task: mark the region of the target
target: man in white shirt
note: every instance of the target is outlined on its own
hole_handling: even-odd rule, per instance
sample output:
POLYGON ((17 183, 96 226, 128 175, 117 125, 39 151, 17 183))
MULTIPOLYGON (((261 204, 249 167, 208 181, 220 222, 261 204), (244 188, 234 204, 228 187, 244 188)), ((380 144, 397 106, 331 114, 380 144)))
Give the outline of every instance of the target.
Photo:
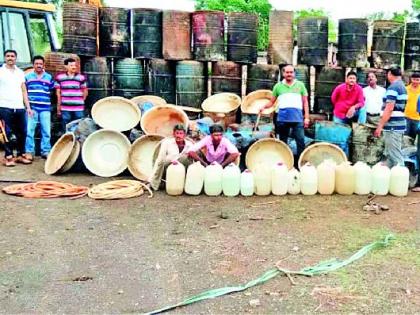
POLYGON ((17 158, 14 160, 12 144, 7 142, 4 144, 5 149, 5 164, 7 167, 16 166, 15 162, 25 164, 29 164, 32 162, 24 156, 25 152, 26 130, 27 126, 26 121, 26 114, 33 116, 29 102, 25 81, 24 72, 16 66, 17 52, 13 50, 6 50, 4 54, 5 63, 0 69, 0 120, 5 121, 7 138, 8 136, 9 140, 12 131, 16 137, 16 148, 17 158))
POLYGON ((165 170, 170 163, 174 161, 178 161, 186 166, 190 163, 190 159, 188 157, 188 153, 193 145, 193 144, 190 140, 186 139, 186 131, 183 125, 176 125, 173 130, 173 137, 169 137, 162 140, 158 156, 154 164, 152 174, 149 179, 150 185, 154 190, 158 190, 165 170))
POLYGON ((374 125, 377 125, 380 119, 380 114, 383 103, 383 98, 386 92, 386 89, 382 87, 377 85, 377 78, 375 72, 369 72, 367 75, 366 80, 369 85, 363 88, 363 92, 365 99, 365 105, 362 109, 360 114, 363 118, 360 119, 361 123, 365 123, 367 122, 374 125))

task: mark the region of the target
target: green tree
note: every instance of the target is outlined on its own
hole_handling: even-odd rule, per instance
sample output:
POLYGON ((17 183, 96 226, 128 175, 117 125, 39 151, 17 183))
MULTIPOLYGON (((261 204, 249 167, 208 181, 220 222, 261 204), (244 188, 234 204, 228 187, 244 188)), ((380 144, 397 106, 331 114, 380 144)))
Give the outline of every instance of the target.
POLYGON ((298 20, 302 18, 317 17, 322 17, 324 16, 329 18, 328 21, 328 38, 329 42, 337 42, 337 26, 333 19, 331 19, 330 14, 330 13, 325 11, 322 9, 309 9, 307 10, 303 10, 295 11, 294 14, 293 30, 295 40, 297 37, 297 28, 298 20))
POLYGON ((272 7, 268 0, 200 0, 196 0, 195 10, 217 10, 227 12, 246 12, 253 13, 257 14, 259 18, 258 37, 258 50, 265 50, 268 48, 269 26, 269 13, 272 7))

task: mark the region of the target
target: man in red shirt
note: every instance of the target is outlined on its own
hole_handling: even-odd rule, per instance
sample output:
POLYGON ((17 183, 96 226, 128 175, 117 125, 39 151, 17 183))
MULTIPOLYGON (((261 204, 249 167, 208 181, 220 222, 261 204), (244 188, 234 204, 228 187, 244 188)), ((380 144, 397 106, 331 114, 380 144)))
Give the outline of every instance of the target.
POLYGON ((361 121, 359 121, 359 111, 364 105, 364 101, 363 90, 361 86, 357 84, 357 76, 355 72, 351 71, 346 75, 346 82, 339 85, 335 88, 332 94, 331 98, 334 108, 334 114, 333 121, 338 123, 349 124, 354 121, 358 121, 360 123, 364 123, 361 121))

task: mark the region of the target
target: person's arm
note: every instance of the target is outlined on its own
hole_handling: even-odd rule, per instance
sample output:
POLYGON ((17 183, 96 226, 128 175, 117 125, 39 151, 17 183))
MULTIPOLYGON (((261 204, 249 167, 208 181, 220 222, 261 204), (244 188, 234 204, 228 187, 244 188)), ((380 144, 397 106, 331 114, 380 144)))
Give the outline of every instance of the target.
POLYGON ((226 159, 225 159, 221 165, 223 168, 231 163, 235 162, 238 157, 241 154, 237 153, 230 153, 226 159))
POLYGON ((395 106, 395 101, 389 100, 387 100, 386 105, 380 120, 378 124, 377 128, 374 133, 375 138, 376 137, 380 137, 382 133, 382 131, 385 125, 389 120, 391 116, 395 106))
POLYGON ((260 108, 259 113, 261 113, 265 110, 270 108, 273 107, 277 99, 277 97, 276 96, 272 96, 269 102, 262 107, 260 108))
POLYGON ((221 166, 224 167, 227 165, 228 165, 236 160, 240 154, 238 150, 235 145, 232 144, 227 138, 223 138, 222 140, 224 143, 226 147, 226 153, 228 153, 229 154, 226 159, 222 162, 221 166))
POLYGON ((198 155, 197 151, 201 150, 205 145, 207 141, 207 137, 209 137, 208 135, 201 140, 195 144, 189 149, 188 154, 189 157, 196 161, 199 161, 203 166, 207 166, 208 164, 208 163, 198 155))
POLYGON ((61 117, 61 90, 60 88, 56 88, 57 104, 57 116, 60 117, 61 117))
POLYGON ((364 106, 365 100, 363 94, 363 90, 360 88, 354 87, 357 88, 357 95, 356 104, 352 105, 349 109, 346 115, 346 117, 351 118, 355 115, 356 111, 364 106))
POLYGON ((32 109, 31 109, 30 105, 27 91, 26 84, 24 81, 21 85, 21 86, 23 97, 24 104, 27 112, 28 116, 32 117, 33 115, 32 109))

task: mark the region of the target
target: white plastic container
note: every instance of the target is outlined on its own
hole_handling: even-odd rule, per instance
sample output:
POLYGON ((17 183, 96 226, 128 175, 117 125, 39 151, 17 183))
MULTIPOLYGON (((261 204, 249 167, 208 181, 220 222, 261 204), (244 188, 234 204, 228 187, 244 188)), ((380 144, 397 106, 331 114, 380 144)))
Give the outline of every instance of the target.
POLYGON ((335 188, 336 192, 341 195, 351 195, 354 193, 355 187, 355 173, 354 169, 351 165, 350 162, 344 162, 339 165, 336 168, 335 183, 336 181, 335 188))
POLYGON ((300 193, 301 181, 300 174, 298 170, 294 168, 288 172, 288 193, 292 195, 296 195, 300 193))
POLYGON ((329 159, 327 159, 317 166, 318 186, 318 192, 322 195, 330 195, 334 193, 335 187, 335 170, 336 164, 333 160, 329 159))
POLYGON ((273 195, 286 195, 288 190, 288 169, 286 165, 282 163, 277 163, 273 168, 271 175, 271 179, 272 191, 273 195))
POLYGON ((308 163, 305 164, 305 165, 301 167, 300 173, 301 181, 301 193, 304 195, 314 195, 317 193, 318 187, 318 182, 317 169, 312 164, 308 163))
POLYGON ((168 167, 166 173, 166 186, 165 184, 167 194, 173 196, 182 195, 183 191, 184 191, 185 179, 185 166, 177 161, 173 161, 168 167))
POLYGON ((226 197, 227 196, 231 197, 239 195, 241 186, 241 174, 240 170, 238 166, 232 163, 228 165, 223 169, 222 180, 222 187, 223 193, 226 197))
POLYGON ((241 195, 244 196, 252 196, 254 193, 254 177, 251 171, 247 169, 241 174, 241 195))
POLYGON ((372 167, 372 185, 371 192, 376 195, 380 195, 382 196, 387 195, 389 191, 391 172, 387 165, 385 165, 385 164, 381 162, 372 167))
POLYGON ((271 191, 271 169, 265 167, 261 165, 254 173, 255 190, 255 194, 261 196, 263 196, 270 195, 271 191))
POLYGON ((221 165, 215 162, 210 165, 209 165, 205 168, 204 187, 205 194, 209 196, 219 196, 222 192, 222 179, 223 169, 221 165))
POLYGON ((363 162, 358 161, 353 167, 355 174, 355 188, 354 192, 358 195, 366 195, 370 193, 371 191, 372 174, 372 170, 370 166, 363 162))
POLYGON ((397 166, 399 165, 395 166, 391 169, 390 185, 389 190, 390 194, 400 197, 407 196, 409 187, 409 176, 410 176, 408 168, 404 166, 397 166))
POLYGON ((199 162, 195 162, 189 166, 186 173, 185 187, 184 190, 186 194, 193 195, 199 195, 203 189, 205 173, 205 167, 199 162))

